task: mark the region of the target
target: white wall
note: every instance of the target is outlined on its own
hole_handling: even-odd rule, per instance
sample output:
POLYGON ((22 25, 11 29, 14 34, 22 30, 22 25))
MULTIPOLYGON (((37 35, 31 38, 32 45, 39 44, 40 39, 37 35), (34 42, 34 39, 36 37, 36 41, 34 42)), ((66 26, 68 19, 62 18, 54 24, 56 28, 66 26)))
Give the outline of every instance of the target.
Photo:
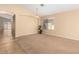
POLYGON ((35 15, 25 8, 20 5, 0 5, 0 11, 5 11, 10 13, 11 15, 14 14, 16 15, 16 29, 15 27, 16 33, 16 37, 24 35, 34 34, 37 33, 37 20, 34 16, 35 16, 35 15), (28 17, 31 16, 32 16, 34 17, 28 17), (29 15, 29 16, 28 16, 28 15, 29 15))
MULTIPOLYGON (((60 13, 52 15, 49 16, 54 17, 55 17, 54 21, 55 25, 54 23, 55 26, 55 29, 51 31, 49 30, 44 30, 44 32, 45 34, 57 36, 71 39, 78 40, 79 40, 79 9, 75 10, 74 10, 60 13)), ((46 15, 45 17, 47 17, 46 15)))
POLYGON ((18 36, 25 35, 36 34, 37 32, 37 25, 38 27, 37 19, 33 17, 25 16, 21 16, 15 15, 18 16, 17 20, 15 21, 19 23, 16 23, 16 29, 18 33, 15 34, 18 36), (17 29, 17 27, 18 27, 18 28, 17 29))

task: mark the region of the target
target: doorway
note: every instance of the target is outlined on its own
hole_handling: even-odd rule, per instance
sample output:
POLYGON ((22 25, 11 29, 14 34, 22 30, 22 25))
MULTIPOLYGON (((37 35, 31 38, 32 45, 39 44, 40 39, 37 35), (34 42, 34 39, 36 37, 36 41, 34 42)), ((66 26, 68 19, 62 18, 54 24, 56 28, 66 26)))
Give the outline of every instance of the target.
POLYGON ((1 23, 0 28, 0 35, 1 37, 0 38, 5 39, 15 39, 15 14, 13 15, 4 14, 4 16, 0 15, 0 25, 1 23), (6 16, 8 17, 5 17, 6 16))

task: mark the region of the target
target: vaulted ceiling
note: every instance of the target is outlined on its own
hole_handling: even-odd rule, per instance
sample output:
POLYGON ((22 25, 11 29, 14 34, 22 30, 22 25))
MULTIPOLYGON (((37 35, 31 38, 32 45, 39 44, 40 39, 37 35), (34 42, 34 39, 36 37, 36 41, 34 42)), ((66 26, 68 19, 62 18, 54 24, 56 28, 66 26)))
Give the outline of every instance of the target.
POLYGON ((24 4, 23 6, 28 9, 35 14, 37 13, 40 17, 41 16, 49 15, 57 13, 71 10, 79 8, 79 4, 44 4, 44 6, 40 6, 40 4, 24 4), (35 10, 38 9, 38 11, 35 10))

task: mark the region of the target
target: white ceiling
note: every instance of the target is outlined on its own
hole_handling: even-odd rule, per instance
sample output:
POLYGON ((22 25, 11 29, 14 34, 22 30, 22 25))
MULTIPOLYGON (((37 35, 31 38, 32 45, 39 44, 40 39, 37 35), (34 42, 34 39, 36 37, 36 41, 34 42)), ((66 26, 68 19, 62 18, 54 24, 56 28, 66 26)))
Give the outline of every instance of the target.
POLYGON ((6 18, 11 20, 12 19, 12 15, 8 12, 4 11, 0 11, 0 17, 6 18))
POLYGON ((11 20, 12 19, 12 15, 6 14, 1 14, 0 12, 0 17, 7 18, 5 19, 10 19, 11 20))
POLYGON ((74 9, 79 8, 79 4, 44 4, 43 8, 42 6, 41 8, 40 4, 27 4, 23 5, 23 6, 28 9, 35 14, 37 13, 40 17, 41 16, 49 15, 61 12, 70 10, 74 9), (36 8, 38 8, 38 11, 36 11, 36 8))

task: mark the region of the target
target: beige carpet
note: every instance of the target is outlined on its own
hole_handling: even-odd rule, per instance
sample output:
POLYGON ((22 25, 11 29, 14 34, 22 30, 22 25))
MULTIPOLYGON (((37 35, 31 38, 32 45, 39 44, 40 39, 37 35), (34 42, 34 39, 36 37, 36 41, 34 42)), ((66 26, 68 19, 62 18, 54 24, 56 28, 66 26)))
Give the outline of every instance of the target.
POLYGON ((68 39, 58 37, 52 36, 41 34, 42 35, 38 34, 33 35, 25 36, 19 37, 17 38, 16 43, 19 44, 19 45, 23 50, 25 53, 30 53, 34 54, 32 53, 37 54, 35 53, 39 54, 46 53, 44 54, 53 53, 79 53, 79 41, 68 39))

